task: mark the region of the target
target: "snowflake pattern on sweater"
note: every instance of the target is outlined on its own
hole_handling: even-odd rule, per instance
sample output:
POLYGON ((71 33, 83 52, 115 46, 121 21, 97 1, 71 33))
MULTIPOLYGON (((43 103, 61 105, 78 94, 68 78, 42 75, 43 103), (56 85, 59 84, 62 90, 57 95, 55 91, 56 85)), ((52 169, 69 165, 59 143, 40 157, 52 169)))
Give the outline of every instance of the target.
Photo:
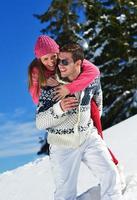
POLYGON ((53 100, 55 88, 50 87, 42 88, 36 115, 36 125, 38 129, 47 129, 48 133, 48 141, 50 144, 61 145, 68 147, 73 147, 73 148, 77 147, 83 143, 88 136, 95 130, 92 119, 90 117, 90 103, 91 99, 95 96, 97 101, 102 93, 100 82, 100 78, 98 77, 84 90, 80 93, 80 100, 79 107, 65 112, 62 111, 59 102, 57 102, 53 100))
POLYGON ((46 87, 42 87, 40 92, 41 94, 39 98, 39 102, 37 108, 38 108, 37 111, 40 112, 44 111, 53 106, 57 101, 55 100, 53 100, 55 89, 55 87, 48 86, 46 87))

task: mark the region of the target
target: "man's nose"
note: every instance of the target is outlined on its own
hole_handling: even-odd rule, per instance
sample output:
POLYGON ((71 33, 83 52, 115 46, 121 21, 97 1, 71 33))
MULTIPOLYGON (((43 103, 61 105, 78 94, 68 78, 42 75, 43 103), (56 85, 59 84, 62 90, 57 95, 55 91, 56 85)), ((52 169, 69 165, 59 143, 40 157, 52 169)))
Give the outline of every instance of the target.
POLYGON ((65 67, 61 64, 58 64, 59 69, 63 69, 65 67))

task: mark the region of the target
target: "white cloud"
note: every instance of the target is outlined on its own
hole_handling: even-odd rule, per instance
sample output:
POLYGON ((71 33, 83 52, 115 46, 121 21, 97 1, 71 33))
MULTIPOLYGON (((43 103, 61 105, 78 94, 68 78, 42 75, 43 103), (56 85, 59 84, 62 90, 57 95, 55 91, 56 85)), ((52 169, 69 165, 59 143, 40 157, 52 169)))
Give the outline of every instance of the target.
POLYGON ((14 115, 15 119, 17 117, 19 117, 26 113, 26 111, 22 108, 17 108, 18 109, 15 109, 14 115))
POLYGON ((21 109, 17 109, 11 114, 0 113, 0 143, 1 141, 0 148, 0 157, 14 156, 19 155, 23 155, 33 153, 37 153, 40 147, 40 144, 38 143, 38 139, 40 135, 41 137, 41 132, 35 128, 35 120, 31 120, 27 121, 28 120, 25 117, 27 114, 25 110, 21 109))

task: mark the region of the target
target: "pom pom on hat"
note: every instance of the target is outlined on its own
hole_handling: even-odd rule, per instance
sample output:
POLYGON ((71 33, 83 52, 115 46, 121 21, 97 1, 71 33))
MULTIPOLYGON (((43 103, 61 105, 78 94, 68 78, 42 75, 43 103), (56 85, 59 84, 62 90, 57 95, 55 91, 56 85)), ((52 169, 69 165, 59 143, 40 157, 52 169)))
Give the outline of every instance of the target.
POLYGON ((42 35, 40 36, 39 36, 37 40, 35 45, 34 52, 36 57, 39 58, 47 54, 52 53, 59 53, 59 46, 53 39, 46 35, 42 35))

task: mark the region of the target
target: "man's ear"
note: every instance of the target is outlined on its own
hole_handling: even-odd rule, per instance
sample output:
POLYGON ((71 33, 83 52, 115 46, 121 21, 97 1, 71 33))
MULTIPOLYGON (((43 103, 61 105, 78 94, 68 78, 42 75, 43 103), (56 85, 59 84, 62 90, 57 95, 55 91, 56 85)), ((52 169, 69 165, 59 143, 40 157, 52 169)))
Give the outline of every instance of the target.
POLYGON ((82 62, 81 60, 78 60, 75 62, 76 66, 81 66, 82 62))

